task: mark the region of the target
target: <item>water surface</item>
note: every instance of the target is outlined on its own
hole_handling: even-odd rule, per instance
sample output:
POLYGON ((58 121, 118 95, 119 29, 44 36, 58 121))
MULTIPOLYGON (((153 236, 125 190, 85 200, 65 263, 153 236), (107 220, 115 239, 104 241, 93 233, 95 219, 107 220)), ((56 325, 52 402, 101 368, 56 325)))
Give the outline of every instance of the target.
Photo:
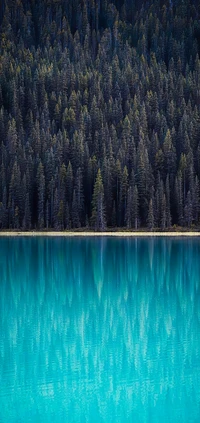
POLYGON ((132 422, 140 423, 174 422, 200 422, 200 240, 191 238, 86 238, 12 237, 0 239, 0 423, 36 423, 132 422))

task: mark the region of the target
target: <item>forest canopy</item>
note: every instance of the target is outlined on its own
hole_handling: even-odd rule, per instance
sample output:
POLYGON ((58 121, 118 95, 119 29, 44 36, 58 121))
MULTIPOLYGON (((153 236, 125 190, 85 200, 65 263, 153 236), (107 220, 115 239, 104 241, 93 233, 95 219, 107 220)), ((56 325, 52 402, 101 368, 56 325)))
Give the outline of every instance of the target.
POLYGON ((198 0, 148 0, 120 0, 113 2, 108 0, 2 0, 0 6, 0 229, 39 229, 50 228, 58 230, 85 227, 103 231, 106 227, 136 229, 144 227, 165 229, 175 225, 190 227, 199 224, 200 210, 200 7, 198 0))

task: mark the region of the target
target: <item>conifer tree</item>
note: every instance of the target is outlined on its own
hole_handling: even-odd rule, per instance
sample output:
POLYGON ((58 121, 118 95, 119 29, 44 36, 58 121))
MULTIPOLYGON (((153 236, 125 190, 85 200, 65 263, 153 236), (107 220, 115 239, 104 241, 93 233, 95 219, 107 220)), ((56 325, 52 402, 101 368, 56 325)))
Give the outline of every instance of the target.
POLYGON ((153 201, 151 197, 149 204, 148 216, 147 221, 148 228, 151 232, 154 228, 154 216, 153 205, 153 201))
POLYGON ((92 225, 94 226, 95 230, 104 230, 106 226, 105 216, 104 201, 104 190, 102 178, 100 169, 98 169, 97 175, 94 187, 92 205, 92 225))
POLYGON ((44 213, 45 195, 45 182, 44 171, 42 163, 40 162, 37 173, 37 182, 38 200, 38 225, 39 229, 40 229, 44 228, 44 213))

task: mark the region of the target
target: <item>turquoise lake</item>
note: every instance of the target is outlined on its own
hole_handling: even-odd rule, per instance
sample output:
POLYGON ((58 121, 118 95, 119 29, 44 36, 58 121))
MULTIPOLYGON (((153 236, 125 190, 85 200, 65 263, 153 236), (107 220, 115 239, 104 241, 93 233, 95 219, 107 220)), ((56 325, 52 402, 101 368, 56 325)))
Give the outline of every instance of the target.
POLYGON ((50 422, 61 423, 108 422, 165 423, 200 423, 200 238, 102 238, 96 237, 72 238, 54 237, 1 237, 0 242, 0 423, 46 423, 50 422))

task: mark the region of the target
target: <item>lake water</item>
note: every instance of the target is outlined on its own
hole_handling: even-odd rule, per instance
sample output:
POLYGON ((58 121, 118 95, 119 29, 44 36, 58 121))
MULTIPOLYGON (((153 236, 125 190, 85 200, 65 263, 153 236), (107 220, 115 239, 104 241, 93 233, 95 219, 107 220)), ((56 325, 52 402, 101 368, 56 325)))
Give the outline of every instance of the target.
POLYGON ((83 423, 116 422, 157 423, 200 422, 200 239, 186 238, 61 238, 12 237, 0 239, 0 423, 49 423, 83 423))

